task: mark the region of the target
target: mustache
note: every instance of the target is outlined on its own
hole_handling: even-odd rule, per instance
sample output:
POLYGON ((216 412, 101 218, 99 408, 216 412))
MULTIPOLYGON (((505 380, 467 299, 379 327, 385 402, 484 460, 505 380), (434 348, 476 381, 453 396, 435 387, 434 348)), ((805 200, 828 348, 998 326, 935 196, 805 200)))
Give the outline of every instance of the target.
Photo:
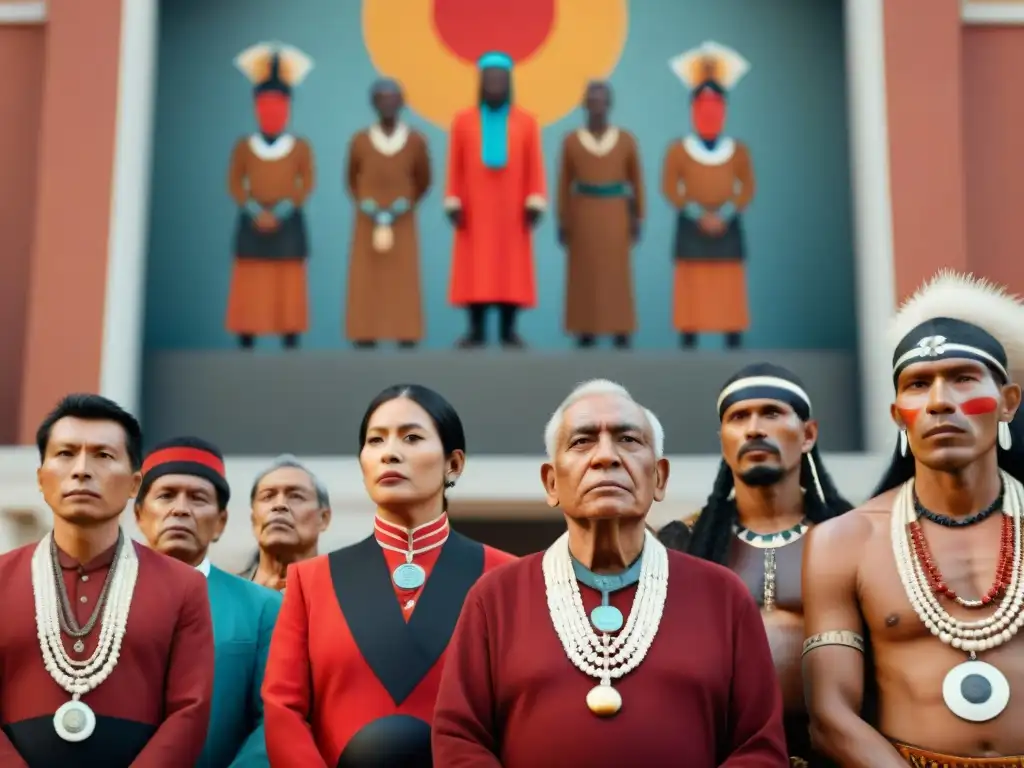
POLYGON ((772 454, 776 456, 780 455, 779 449, 773 444, 763 439, 753 439, 744 444, 740 449, 736 458, 741 458, 745 455, 752 452, 762 452, 772 454))

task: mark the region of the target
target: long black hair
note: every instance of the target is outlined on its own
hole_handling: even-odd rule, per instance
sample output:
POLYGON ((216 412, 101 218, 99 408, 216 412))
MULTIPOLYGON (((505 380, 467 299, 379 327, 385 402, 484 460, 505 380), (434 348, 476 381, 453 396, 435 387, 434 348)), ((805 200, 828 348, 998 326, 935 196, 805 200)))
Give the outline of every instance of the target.
MULTIPOLYGON (((427 387, 417 384, 397 384, 385 388, 371 401, 365 412, 359 428, 359 451, 365 444, 369 423, 373 415, 383 404, 399 398, 405 398, 419 405, 429 416, 438 434, 445 457, 449 457, 457 450, 466 452, 466 441, 463 425, 457 411, 442 395, 427 387)), ((444 508, 447 512, 447 497, 444 493, 444 508)))
MULTIPOLYGON (((734 499, 730 498, 734 487, 734 474, 723 458, 711 492, 692 529, 687 548, 688 553, 725 566, 728 557, 733 527, 738 521, 738 510, 734 499)), ((812 450, 801 458, 800 483, 805 490, 804 498, 805 518, 812 523, 820 523, 852 509, 853 505, 841 496, 831 477, 825 469, 816 445, 812 450), (813 459, 824 499, 819 497, 815 480, 810 464, 813 459)))
MULTIPOLYGON (((998 467, 1024 484, 1024 425, 1021 418, 1017 414, 1009 424, 1011 439, 1010 450, 1005 450, 996 444, 998 467)), ((901 455, 898 442, 889 464, 882 478, 872 493, 872 497, 876 496, 898 487, 914 477, 916 464, 914 455, 908 450, 906 455, 901 455)))

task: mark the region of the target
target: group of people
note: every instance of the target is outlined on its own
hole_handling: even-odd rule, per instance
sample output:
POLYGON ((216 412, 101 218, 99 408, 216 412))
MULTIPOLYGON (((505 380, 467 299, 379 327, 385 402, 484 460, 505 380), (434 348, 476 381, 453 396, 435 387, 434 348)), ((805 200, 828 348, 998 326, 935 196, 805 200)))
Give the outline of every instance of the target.
MULTIPOLYGON (((541 134, 537 120, 514 102, 513 58, 497 51, 481 56, 478 102, 456 115, 450 127, 443 209, 455 231, 449 301, 467 312, 469 328, 457 345, 468 350, 486 345, 487 313, 498 312, 501 344, 511 349, 525 346, 516 329, 519 312, 537 304, 532 233, 549 206, 541 134)), ((669 65, 690 92, 692 134, 672 141, 664 156, 661 192, 675 213, 673 325, 683 347, 694 347, 702 333, 725 333, 727 346, 738 347, 749 324, 742 217, 755 194, 754 172, 748 147, 726 133, 727 95, 750 67, 739 53, 710 41, 673 59, 669 65)), ((292 93, 313 67, 310 59, 295 48, 260 43, 241 53, 235 62, 253 86, 258 131, 237 141, 228 172, 228 191, 238 207, 233 270, 226 325, 244 349, 252 347, 257 336, 280 335, 286 347, 295 347, 308 327, 306 262, 310 252, 303 209, 314 185, 314 154, 308 142, 287 132, 292 93)), ((637 328, 630 254, 644 227, 645 196, 638 142, 632 133, 611 123, 612 91, 607 81, 591 83, 581 101, 587 122, 564 138, 557 170, 556 231, 567 257, 565 327, 581 347, 592 347, 604 336, 627 349, 637 328)), ((372 86, 371 101, 378 120, 351 139, 343 180, 355 210, 346 299, 346 335, 357 348, 372 348, 388 340, 410 349, 424 334, 416 210, 433 183, 427 138, 402 121, 403 98, 400 83, 385 78, 372 86)))
POLYGON ((545 551, 518 558, 466 538, 448 523, 447 493, 467 470, 467 447, 459 415, 441 395, 415 383, 387 388, 370 403, 356 437, 365 487, 378 512, 366 539, 326 555, 315 554, 315 533, 330 520, 321 485, 296 460, 281 461, 257 479, 252 490, 253 524, 265 554, 249 579, 211 567, 207 551, 224 529, 230 490, 217 448, 195 437, 169 441, 142 455, 138 421, 115 404, 97 395, 70 395, 43 421, 38 432, 40 490, 53 515, 53 530, 39 542, 0 556, 4 617, 0 643, 0 764, 14 768, 101 765, 109 768, 382 766, 488 768, 664 766, 756 768, 1022 765, 1024 660, 1017 634, 1023 624, 1024 439, 1013 426, 1022 392, 1013 375, 1024 361, 1024 304, 1001 289, 969 276, 945 273, 903 305, 894 322, 892 370, 898 448, 872 499, 855 509, 840 496, 823 465, 811 396, 793 373, 767 362, 738 371, 719 392, 723 465, 702 511, 655 532, 645 523, 652 505, 664 498, 671 474, 660 421, 621 386, 601 379, 581 384, 558 406, 544 430, 547 455, 540 473, 547 504, 565 519, 566 531, 545 551), (124 535, 120 515, 130 503, 148 547, 124 535), (286 581, 267 566, 292 551, 286 581))

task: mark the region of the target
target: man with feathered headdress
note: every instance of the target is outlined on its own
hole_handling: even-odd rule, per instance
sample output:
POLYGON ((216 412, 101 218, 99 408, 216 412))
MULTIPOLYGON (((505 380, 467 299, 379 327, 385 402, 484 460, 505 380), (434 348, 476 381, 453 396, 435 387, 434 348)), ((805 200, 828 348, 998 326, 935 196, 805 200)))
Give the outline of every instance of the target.
POLYGON ((806 545, 804 580, 806 638, 803 651, 813 730, 817 745, 842 765, 884 768, 902 765, 995 766, 1024 764, 1024 647, 1016 634, 1024 624, 1021 521, 1024 510, 1024 442, 1012 423, 1022 398, 1012 373, 1024 362, 1024 303, 1000 287, 970 275, 942 272, 902 306, 893 325, 893 419, 899 431, 899 444, 874 498, 848 514, 815 528, 806 545), (866 694, 877 688, 879 719, 871 726, 861 712, 866 694), (874 665, 863 658, 871 651, 874 665))
POLYGON ((235 142, 229 167, 228 190, 239 209, 234 242, 234 262, 226 319, 226 329, 237 337, 242 348, 252 348, 257 336, 280 335, 286 348, 297 347, 300 335, 308 329, 308 297, 306 267, 308 255, 307 231, 302 209, 314 186, 314 155, 307 141, 288 132, 293 90, 302 83, 314 65, 300 50, 284 44, 258 43, 236 56, 235 65, 252 84, 258 131, 235 142))
POLYGON ((715 485, 703 509, 686 520, 667 524, 658 535, 664 544, 730 568, 742 578, 760 605, 786 707, 786 731, 789 753, 795 765, 818 765, 811 752, 800 667, 800 645, 804 637, 801 589, 801 566, 806 532, 813 526, 852 508, 840 495, 823 465, 817 446, 818 424, 813 417, 811 399, 799 377, 782 367, 765 362, 743 367, 724 384, 718 399, 723 457, 715 485))

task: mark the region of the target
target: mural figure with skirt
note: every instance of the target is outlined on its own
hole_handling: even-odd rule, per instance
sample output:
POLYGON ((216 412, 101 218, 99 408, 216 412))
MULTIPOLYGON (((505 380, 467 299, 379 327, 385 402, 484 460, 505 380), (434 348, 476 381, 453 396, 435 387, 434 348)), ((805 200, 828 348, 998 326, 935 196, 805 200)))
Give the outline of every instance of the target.
POLYGON ((308 330, 307 264, 308 246, 303 207, 314 186, 314 158, 308 142, 287 132, 293 91, 306 77, 314 64, 304 53, 290 46, 261 43, 244 50, 234 62, 253 85, 258 132, 239 140, 233 149, 228 175, 228 190, 239 209, 234 245, 234 262, 226 320, 227 331, 236 335, 242 348, 253 348, 257 336, 280 335, 286 348, 298 347, 300 335, 308 330))
POLYGON ((608 124, 613 94, 606 82, 594 82, 588 86, 583 105, 587 115, 586 126, 567 135, 563 142, 558 184, 558 236, 567 253, 565 329, 575 336, 579 347, 592 347, 599 336, 613 336, 615 347, 628 349, 636 324, 630 256, 632 245, 639 239, 644 212, 644 194, 638 145, 632 133, 608 124))
POLYGON ((523 342, 516 332, 516 321, 519 310, 536 305, 536 291, 531 234, 546 207, 546 188, 539 124, 533 116, 514 105, 512 87, 513 60, 503 52, 484 54, 478 61, 480 76, 479 104, 456 114, 450 130, 449 162, 445 204, 446 212, 456 231, 455 235, 450 303, 469 310, 469 332, 457 343, 460 348, 479 348, 486 343, 485 325, 488 308, 499 307, 501 344, 507 348, 523 348, 523 342))
POLYGON ((404 101, 399 83, 387 79, 376 82, 371 89, 371 101, 379 122, 354 135, 350 143, 346 174, 348 191, 356 205, 355 223, 349 265, 346 329, 347 337, 359 348, 373 348, 380 340, 395 340, 403 347, 411 348, 423 337, 423 326, 418 237, 414 209, 430 187, 431 171, 427 143, 423 135, 399 120, 404 101))
POLYGON ((725 135, 728 94, 749 69, 749 63, 735 51, 711 41, 670 60, 671 69, 690 90, 692 134, 670 144, 663 163, 663 194, 678 213, 674 255, 674 324, 684 349, 696 346, 698 333, 725 333, 728 348, 739 348, 743 332, 749 328, 749 312, 744 261, 746 257, 742 216, 755 194, 755 178, 750 154, 745 144, 725 135))

